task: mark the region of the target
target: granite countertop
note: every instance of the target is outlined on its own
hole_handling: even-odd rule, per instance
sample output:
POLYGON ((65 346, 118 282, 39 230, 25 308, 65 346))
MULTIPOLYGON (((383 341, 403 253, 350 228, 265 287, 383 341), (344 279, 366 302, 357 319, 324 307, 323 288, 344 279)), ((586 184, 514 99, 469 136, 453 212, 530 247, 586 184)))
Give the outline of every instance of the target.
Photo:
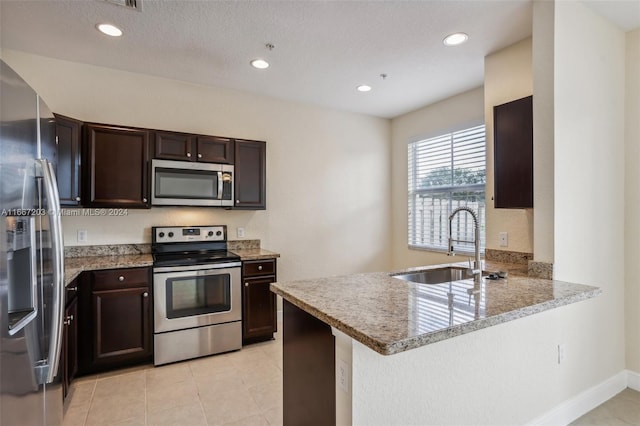
POLYGON ((69 284, 84 271, 95 270, 125 268, 150 266, 154 263, 151 254, 130 254, 126 255, 115 255, 97 256, 75 257, 69 257, 65 258, 65 286, 69 284))
POLYGON ((271 252, 271 251, 259 248, 251 248, 249 249, 233 249, 232 252, 240 256, 242 261, 249 260, 256 260, 271 259, 280 257, 280 253, 271 252))
POLYGON ((474 290, 473 279, 437 284, 419 284, 394 278, 392 275, 451 266, 467 266, 461 263, 413 268, 402 271, 358 274, 297 281, 271 283, 271 290, 289 302, 379 353, 385 355, 391 355, 470 332, 597 296, 602 292, 599 288, 553 280, 531 278, 526 275, 526 265, 514 265, 491 262, 484 262, 484 271, 509 271, 508 278, 496 280, 483 279, 480 285, 480 291, 470 296, 468 290, 474 290), (449 294, 453 295, 450 309, 449 294))
MULTIPOLYGON (((154 262, 150 253, 151 249, 150 244, 123 244, 121 245, 87 246, 73 246, 65 248, 65 285, 69 284, 84 271, 94 270, 152 266, 154 262)), ((280 254, 260 248, 260 240, 229 241, 230 250, 242 258, 240 260, 257 260, 279 258, 280 254)))

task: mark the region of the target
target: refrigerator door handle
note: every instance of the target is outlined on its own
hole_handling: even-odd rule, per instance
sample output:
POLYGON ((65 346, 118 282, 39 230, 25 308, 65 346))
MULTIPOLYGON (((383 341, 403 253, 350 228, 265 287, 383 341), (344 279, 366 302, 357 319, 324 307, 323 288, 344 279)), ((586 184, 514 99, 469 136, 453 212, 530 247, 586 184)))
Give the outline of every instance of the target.
POLYGON ((45 159, 38 159, 42 172, 45 194, 47 198, 49 209, 47 216, 49 218, 52 248, 53 278, 53 302, 51 307, 52 317, 51 321, 49 350, 47 362, 46 374, 43 378, 46 383, 52 383, 57 373, 61 352, 61 347, 63 330, 64 302, 64 254, 59 197, 53 165, 45 159))

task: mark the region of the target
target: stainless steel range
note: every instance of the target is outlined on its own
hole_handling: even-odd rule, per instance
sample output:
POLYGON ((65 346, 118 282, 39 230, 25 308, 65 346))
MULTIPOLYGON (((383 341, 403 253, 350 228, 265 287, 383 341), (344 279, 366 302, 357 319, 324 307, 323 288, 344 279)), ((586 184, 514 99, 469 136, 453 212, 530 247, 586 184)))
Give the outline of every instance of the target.
POLYGON ((159 365, 217 353, 240 349, 242 344, 241 309, 241 288, 240 257, 227 250, 227 237, 226 226, 163 227, 152 227, 153 280, 154 300, 154 364, 159 365))

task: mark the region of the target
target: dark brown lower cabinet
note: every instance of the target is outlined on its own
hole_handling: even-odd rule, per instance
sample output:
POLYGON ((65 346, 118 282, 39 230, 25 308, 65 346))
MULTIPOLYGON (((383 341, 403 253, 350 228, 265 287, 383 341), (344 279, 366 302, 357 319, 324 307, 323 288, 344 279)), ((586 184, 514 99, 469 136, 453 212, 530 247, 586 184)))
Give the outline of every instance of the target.
POLYGON ((151 289, 151 270, 145 267, 94 271, 88 273, 88 290, 81 293, 80 306, 86 310, 81 329, 82 346, 80 352, 81 373, 86 374, 132 364, 148 362, 152 360, 153 348, 151 289))
POLYGON ((335 361, 335 339, 332 334, 330 326, 285 300, 283 304, 284 313, 283 326, 283 422, 284 426, 330 426, 336 424, 335 361))
POLYGON ((273 333, 277 330, 276 295, 270 291, 270 284, 276 281, 276 259, 267 259, 269 260, 244 261, 242 270, 243 284, 242 299, 243 303, 242 318, 244 344, 273 339, 273 333))

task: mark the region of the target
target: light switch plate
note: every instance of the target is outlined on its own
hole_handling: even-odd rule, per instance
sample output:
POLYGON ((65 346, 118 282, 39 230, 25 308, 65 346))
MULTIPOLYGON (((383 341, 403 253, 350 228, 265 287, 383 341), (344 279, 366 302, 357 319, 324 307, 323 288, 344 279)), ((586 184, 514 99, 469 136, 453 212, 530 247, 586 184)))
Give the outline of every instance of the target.
POLYGON ((243 227, 238 227, 237 230, 237 237, 240 238, 244 238, 245 234, 245 231, 243 227))
POLYGON ((87 242, 88 240, 88 234, 87 230, 84 230, 81 229, 77 230, 77 242, 87 242))
POLYGON ((503 247, 508 247, 508 233, 506 232, 500 232, 499 234, 500 246, 503 247))

